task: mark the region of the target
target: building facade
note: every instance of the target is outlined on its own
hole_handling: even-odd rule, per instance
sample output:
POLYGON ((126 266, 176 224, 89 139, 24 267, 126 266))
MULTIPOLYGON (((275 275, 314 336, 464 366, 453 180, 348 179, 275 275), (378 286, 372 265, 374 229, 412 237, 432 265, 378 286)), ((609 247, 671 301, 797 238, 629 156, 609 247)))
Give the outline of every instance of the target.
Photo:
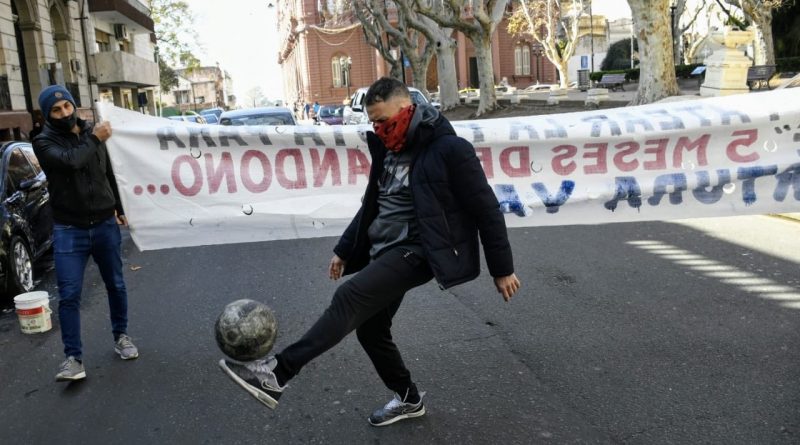
POLYGON ((72 93, 79 107, 88 110, 95 100, 107 100, 125 108, 140 109, 139 104, 152 113, 152 88, 158 84, 158 70, 153 58, 154 45, 153 22, 146 7, 137 0, 0 0, 0 140, 24 139, 32 126, 33 119, 41 119, 37 101, 38 94, 44 87, 54 84, 63 84, 72 93))
POLYGON ((197 112, 204 109, 217 107, 227 109, 236 108, 236 97, 232 94, 233 89, 232 80, 228 73, 218 66, 212 66, 200 67, 189 70, 176 70, 178 77, 178 85, 168 92, 161 93, 160 100, 165 108, 172 108, 176 114, 183 114, 190 111, 197 112))
MULTIPOLYGON (((366 43, 361 25, 354 16, 345 14, 332 21, 330 12, 338 6, 333 0, 324 3, 317 0, 278 0, 276 4, 278 11, 278 31, 280 46, 278 60, 282 67, 284 86, 284 98, 289 106, 317 102, 324 104, 341 103, 358 88, 369 85, 378 78, 389 73, 390 68, 376 49, 366 43)), ((553 83, 557 81, 557 70, 544 55, 542 48, 529 37, 512 36, 508 32, 505 18, 497 27, 492 43, 495 84, 505 79, 509 85, 521 88, 537 83, 553 83)), ((456 64, 459 88, 478 86, 477 63, 474 46, 463 34, 457 32, 453 35, 457 42, 456 64)), ((426 82, 429 93, 437 90, 436 64, 435 57, 429 66, 426 82)), ((411 69, 406 69, 405 76, 407 83, 411 83, 411 69)))

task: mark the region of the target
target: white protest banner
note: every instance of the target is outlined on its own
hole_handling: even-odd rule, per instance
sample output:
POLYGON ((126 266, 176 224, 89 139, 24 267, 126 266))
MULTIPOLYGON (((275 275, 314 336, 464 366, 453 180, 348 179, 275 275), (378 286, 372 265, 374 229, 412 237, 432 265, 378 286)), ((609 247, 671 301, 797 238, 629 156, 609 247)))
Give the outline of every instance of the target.
MULTIPOLYGON (((800 88, 759 93, 564 114, 454 122, 457 133, 472 143, 499 200, 509 227, 606 223, 800 211, 800 88)), ((107 143, 135 244, 143 250, 200 245, 339 235, 356 212, 367 181, 370 159, 364 136, 369 126, 238 127, 190 124, 145 115, 104 104, 99 107, 102 118, 111 122, 114 134, 107 143)))

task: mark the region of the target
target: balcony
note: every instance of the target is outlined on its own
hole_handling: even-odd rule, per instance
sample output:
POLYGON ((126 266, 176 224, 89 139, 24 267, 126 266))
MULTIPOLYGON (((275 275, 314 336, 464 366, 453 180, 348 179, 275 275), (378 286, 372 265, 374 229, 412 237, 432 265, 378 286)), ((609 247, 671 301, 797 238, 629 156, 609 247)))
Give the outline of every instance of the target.
POLYGON ((144 33, 150 33, 154 32, 154 25, 149 9, 137 0, 88 0, 89 12, 98 18, 109 23, 124 24, 135 34, 144 33))
POLYGON ((97 52, 91 56, 93 60, 98 84, 105 86, 115 86, 129 88, 149 87, 159 85, 159 73, 157 64, 153 61, 135 56, 123 51, 97 52))

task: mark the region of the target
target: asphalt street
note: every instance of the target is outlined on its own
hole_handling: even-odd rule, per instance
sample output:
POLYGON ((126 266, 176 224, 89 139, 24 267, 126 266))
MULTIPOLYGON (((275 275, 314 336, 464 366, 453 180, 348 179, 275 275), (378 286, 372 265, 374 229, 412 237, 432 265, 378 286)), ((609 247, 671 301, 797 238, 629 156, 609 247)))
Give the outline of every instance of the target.
POLYGON ((0 319, 0 444, 396 444, 560 444, 565 443, 678 444, 787 444, 800 442, 800 222, 764 216, 701 220, 520 229, 510 229, 517 271, 524 287, 510 303, 504 303, 486 273, 475 281, 443 292, 433 282, 409 293, 395 320, 395 337, 420 389, 426 391, 427 416, 378 429, 366 424, 368 414, 391 399, 353 335, 310 364, 292 381, 275 412, 261 405, 225 377, 216 364, 221 356, 213 337, 213 322, 225 304, 239 298, 255 298, 273 307, 279 322, 278 350, 299 337, 325 308, 336 285, 327 279, 327 266, 335 239, 325 238, 139 252, 126 235, 124 259, 130 298, 130 333, 140 349, 140 359, 124 363, 114 353, 103 284, 94 265, 87 270, 82 315, 86 381, 68 384, 53 381, 62 357, 53 271, 45 270, 37 289, 50 291, 54 329, 40 334, 21 334, 15 313, 4 310, 0 319))

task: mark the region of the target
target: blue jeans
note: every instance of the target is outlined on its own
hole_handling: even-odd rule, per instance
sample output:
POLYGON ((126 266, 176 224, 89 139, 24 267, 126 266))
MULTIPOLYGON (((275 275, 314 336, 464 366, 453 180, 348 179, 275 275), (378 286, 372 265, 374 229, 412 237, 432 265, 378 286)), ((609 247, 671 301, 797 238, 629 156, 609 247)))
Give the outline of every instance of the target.
POLYGON ((121 254, 121 234, 115 218, 111 218, 90 228, 84 228, 54 223, 54 258, 59 294, 59 305, 58 310, 65 355, 80 359, 82 355, 80 316, 80 305, 84 274, 88 259, 91 256, 97 265, 107 289, 112 329, 115 339, 127 332, 127 293, 123 276, 121 254))

